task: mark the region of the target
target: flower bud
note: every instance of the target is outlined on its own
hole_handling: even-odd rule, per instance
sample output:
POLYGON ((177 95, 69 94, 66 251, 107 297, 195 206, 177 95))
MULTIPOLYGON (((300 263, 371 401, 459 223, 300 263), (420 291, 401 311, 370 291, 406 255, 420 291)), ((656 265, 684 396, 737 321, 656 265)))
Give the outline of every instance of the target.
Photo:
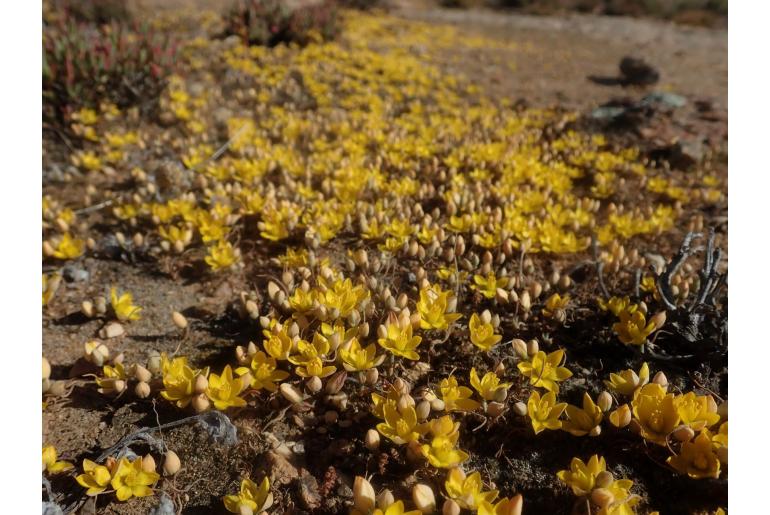
POLYGON ((595 481, 596 487, 601 488, 608 488, 614 481, 614 477, 611 472, 605 470, 600 472, 597 475, 595 481))
POLYGON ((143 382, 149 382, 152 378, 152 373, 144 367, 136 363, 134 372, 134 376, 138 381, 143 382))
POLYGON ((365 373, 365 384, 372 386, 377 383, 379 377, 379 373, 377 368, 370 368, 365 373))
POLYGON ((202 374, 198 374, 195 379, 194 384, 194 393, 199 394, 204 394, 208 387, 208 381, 206 377, 202 374))
POLYGON ((150 372, 154 374, 160 373, 161 369, 161 358, 160 354, 156 351, 151 351, 148 360, 147 367, 150 372))
POLYGON ((50 378, 51 371, 51 367, 49 362, 48 361, 44 356, 42 359, 42 380, 46 380, 50 378))
POLYGON ((597 399, 597 404, 603 412, 609 411, 612 407, 613 403, 613 399, 611 395, 606 391, 602 391, 599 395, 597 399))
POLYGON ((156 471, 156 463, 152 455, 148 453, 144 457, 140 458, 142 459, 141 465, 144 472, 151 473, 156 471))
POLYGON ((717 413, 719 414, 721 419, 727 419, 728 415, 728 401, 726 400, 720 404, 717 409, 717 413))
POLYGON ((526 312, 530 310, 531 306, 531 301, 529 292, 527 290, 523 291, 519 297, 519 303, 522 309, 526 312))
POLYGON ((431 401, 430 400, 431 405, 431 409, 434 411, 440 412, 444 411, 445 407, 445 403, 442 399, 438 398, 436 398, 431 401))
POLYGON ((524 360, 528 360, 527 345, 524 340, 516 338, 512 342, 512 346, 515 353, 520 359, 524 360))
POLYGON ((656 329, 660 329, 665 323, 666 319, 666 311, 661 311, 657 313, 650 319, 650 322, 654 324, 656 329))
POLYGON ((207 410, 210 406, 210 402, 205 394, 199 394, 194 396, 191 403, 193 408, 196 413, 201 413, 207 410))
POLYGON ((432 514, 436 508, 436 503, 434 494, 431 488, 427 485, 419 483, 412 488, 412 497, 415 507, 424 514, 432 514))
POLYGON ((135 389, 135 394, 138 398, 144 399, 150 396, 151 392, 151 387, 147 382, 141 381, 136 384, 135 389))
POLYGON ((81 312, 88 318, 93 318, 95 315, 95 309, 93 303, 87 300, 82 302, 81 307, 81 312))
POLYGON ((248 505, 244 503, 240 503, 238 507, 239 511, 238 514, 241 515, 254 515, 253 509, 248 505))
POLYGON ((364 441, 366 448, 375 453, 379 448, 380 444, 380 437, 378 432, 374 429, 369 429, 366 434, 364 441))
POLYGON ((384 511, 390 506, 395 503, 395 499, 393 493, 388 489, 384 489, 377 497, 376 501, 378 508, 384 511))
POLYGON ((513 410, 516 415, 521 416, 526 416, 528 411, 527 409, 527 405, 523 402, 519 401, 520 402, 516 402, 513 406, 513 410))
POLYGON ((653 378, 652 382, 661 386, 665 388, 668 386, 668 381, 666 376, 662 371, 658 371, 653 378))
POLYGON ((530 294, 531 298, 535 299, 539 298, 543 291, 543 286, 538 281, 534 281, 534 282, 530 284, 528 290, 530 294))
POLYGON ((535 356, 539 351, 539 345, 537 341, 538 340, 532 339, 527 342, 527 353, 529 357, 535 356))
POLYGON ((451 499, 447 499, 444 503, 442 509, 442 515, 460 515, 461 509, 459 505, 455 501, 451 499))
POLYGON ((695 434, 694 430, 690 427, 686 425, 683 425, 678 427, 672 432, 672 436, 677 440, 681 442, 687 442, 691 441, 695 434))
POLYGON ((497 417, 501 415, 505 409, 505 405, 500 402, 489 402, 486 407, 486 413, 493 417, 497 417))
POLYGON ((166 453, 163 465, 163 471, 165 476, 173 476, 179 471, 181 467, 181 463, 179 458, 177 454, 172 450, 168 450, 166 453))
POLYGON ((299 391, 295 387, 288 383, 282 383, 279 388, 281 393, 284 398, 293 404, 297 404, 303 401, 303 397, 299 391))
POLYGON ((374 509, 375 503, 375 493, 371 484, 364 478, 360 476, 356 476, 354 480, 353 491, 353 504, 356 509, 363 513, 369 513, 374 509))
POLYGON ((418 421, 425 421, 429 417, 431 408, 431 403, 426 400, 422 400, 417 404, 415 409, 418 421))
POLYGON ((321 379, 317 376, 313 376, 306 380, 305 385, 308 391, 312 393, 317 393, 322 389, 323 385, 321 379))
POLYGON ((175 310, 172 314, 172 321, 176 327, 182 330, 186 329, 188 326, 188 322, 185 316, 175 310))
POLYGON ((343 370, 335 373, 327 380, 325 388, 325 393, 332 395, 340 392, 343 387, 347 377, 347 372, 343 370))
POLYGON ((618 428, 623 428, 627 426, 631 423, 632 418, 630 409, 628 404, 623 404, 609 414, 609 420, 612 425, 618 428))
POLYGON ((615 498, 611 491, 606 488, 595 488, 591 493, 591 499, 592 503, 602 509, 606 508, 614 502, 615 498))
POLYGON ((507 399, 508 393, 508 389, 506 388, 497 388, 494 393, 494 401, 498 403, 502 403, 507 399))

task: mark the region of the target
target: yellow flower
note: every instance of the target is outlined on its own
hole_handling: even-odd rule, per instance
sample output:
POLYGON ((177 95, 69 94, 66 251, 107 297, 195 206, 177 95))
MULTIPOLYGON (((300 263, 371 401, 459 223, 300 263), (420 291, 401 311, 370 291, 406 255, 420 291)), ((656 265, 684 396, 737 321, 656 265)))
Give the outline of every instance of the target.
POLYGON ((422 512, 418 510, 405 511, 405 509, 403 501, 399 500, 390 505, 383 510, 379 508, 375 509, 372 513, 372 515, 422 515, 422 512))
POLYGON ((680 418, 677 408, 678 402, 673 394, 667 394, 663 387, 655 383, 651 383, 644 386, 637 391, 632 402, 633 413, 640 425, 642 437, 660 445, 666 446, 666 438, 679 424, 680 418))
POLYGON ((43 306, 47 305, 50 301, 54 295, 58 288, 61 283, 61 275, 58 271, 49 275, 45 274, 42 275, 42 282, 43 286, 42 291, 42 302, 43 306))
POLYGON ((715 453, 713 452, 711 440, 706 430, 699 434, 693 442, 684 442, 678 455, 667 458, 667 463, 682 474, 686 474, 690 477, 695 479, 706 478, 718 478, 720 473, 720 463, 715 453))
POLYGON ((494 334, 494 326, 488 322, 486 323, 482 321, 478 314, 474 313, 471 317, 469 323, 469 330, 472 343, 483 351, 488 351, 502 339, 502 335, 494 334))
POLYGON ((185 408, 192 400, 195 394, 195 382, 198 375, 208 377, 208 367, 202 371, 197 371, 188 366, 186 358, 182 357, 174 358, 171 362, 162 354, 161 363, 161 367, 163 378, 164 389, 160 392, 162 397, 176 404, 180 408, 185 408))
POLYGON ((542 311, 543 315, 549 318, 553 318, 556 314, 558 310, 564 310, 567 306, 570 300, 570 296, 566 295, 562 298, 558 293, 554 293, 547 299, 544 307, 542 311))
POLYGON ((631 495, 629 491, 633 485, 633 481, 626 479, 614 480, 606 489, 609 494, 609 498, 613 500, 609 504, 601 508, 596 515, 635 515, 635 511, 633 507, 639 502, 640 497, 631 495))
POLYGON ((503 277, 498 280, 493 272, 489 272, 486 277, 477 274, 473 276, 474 284, 470 287, 482 294, 485 298, 490 299, 494 298, 496 296, 498 288, 505 288, 508 284, 508 278, 503 277))
POLYGON ((139 312, 140 313, 143 309, 133 304, 133 298, 131 293, 125 292, 119 296, 116 288, 112 287, 110 291, 111 305, 117 318, 122 321, 133 321, 141 319, 139 312))
POLYGON ((714 434, 711 439, 713 444, 715 448, 728 447, 728 422, 726 421, 720 425, 718 433, 714 434))
POLYGON ((522 361, 517 366, 523 375, 530 378, 530 384, 534 386, 544 388, 555 393, 559 392, 558 382, 563 381, 572 376, 572 372, 560 365, 564 359, 564 351, 560 349, 546 355, 544 351, 539 351, 528 361, 522 361))
POLYGON ((229 267, 237 263, 239 259, 239 255, 230 243, 224 240, 220 240, 213 246, 209 247, 208 252, 205 258, 205 262, 215 271, 229 267))
POLYGON ((493 372, 487 372, 481 380, 473 366, 470 372, 470 385, 479 393, 481 397, 487 401, 494 401, 499 394, 498 392, 505 392, 511 385, 511 383, 501 383, 499 377, 493 372))
POLYGON ((378 344, 395 355, 403 357, 410 360, 419 360, 419 354, 415 351, 423 339, 419 336, 413 336, 411 324, 407 324, 402 328, 394 316, 394 320, 389 320, 386 326, 386 337, 378 339, 378 344))
POLYGON ((604 382, 606 386, 617 393, 631 397, 638 387, 643 386, 649 382, 649 368, 646 362, 641 366, 638 376, 634 370, 627 369, 618 373, 610 373, 610 381, 606 380, 604 382))
POLYGON ((644 314, 638 309, 636 305, 628 306, 628 307, 618 314, 620 321, 612 325, 613 329, 622 343, 629 345, 642 345, 647 341, 647 337, 657 328, 654 322, 647 322, 644 314))
POLYGON ((519 494, 510 499, 506 498, 499 499, 493 506, 491 502, 483 501, 479 504, 478 515, 520 515, 522 511, 523 501, 521 494, 519 494))
POLYGON ((492 503, 498 495, 498 490, 483 491, 483 483, 479 472, 474 472, 467 476, 460 468, 453 468, 448 472, 445 487, 448 496, 456 502, 461 508, 471 510, 477 510, 482 502, 492 503))
POLYGON ((408 406, 400 412, 395 401, 386 401, 382 406, 384 422, 377 424, 376 428, 382 435, 399 445, 418 440, 423 429, 418 425, 416 412, 413 406, 408 406))
POLYGON ((351 372, 356 371, 364 371, 376 367, 381 363, 385 356, 376 357, 376 348, 374 344, 370 344, 366 348, 362 348, 357 338, 352 338, 347 349, 341 347, 339 350, 340 357, 346 370, 351 372))
POLYGON ((596 478, 599 473, 606 470, 606 463, 604 458, 593 454, 586 465, 580 458, 574 457, 571 461, 570 466, 570 470, 562 470, 557 473, 557 477, 568 485, 576 496, 581 496, 586 495, 594 489, 596 478))
POLYGON ((116 496, 120 501, 124 501, 132 497, 144 497, 152 495, 153 492, 150 486, 155 484, 160 478, 159 474, 155 472, 147 472, 142 469, 142 458, 136 458, 132 463, 125 457, 118 462, 117 467, 111 480, 111 486, 116 492, 116 496))
POLYGON ((461 314, 447 313, 450 292, 442 292, 438 286, 435 285, 430 288, 420 290, 420 299, 415 306, 421 317, 420 325, 422 329, 433 329, 444 330, 448 328, 449 324, 453 323, 461 317, 461 314))
POLYGON ((111 472, 106 466, 99 465, 89 459, 84 459, 83 464, 83 469, 84 473, 77 476, 76 481, 85 488, 87 488, 86 495, 90 496, 94 496, 103 492, 109 485, 112 477, 111 472))
POLYGON ((75 259, 83 254, 85 249, 85 243, 82 239, 73 238, 70 233, 64 233, 53 252, 53 257, 63 260, 75 259))
POLYGON ((293 344, 291 337, 288 334, 288 325, 284 325, 280 331, 274 332, 270 330, 264 330, 263 333, 266 338, 263 342, 263 347, 268 354, 277 360, 288 360, 293 344))
POLYGON ((211 374, 208 379, 208 388, 206 392, 207 397, 213 402, 216 409, 223 411, 230 407, 242 407, 248 403, 238 395, 244 390, 243 381, 239 378, 234 378, 230 365, 226 365, 221 375, 211 374))
POLYGON ((250 386, 257 390, 264 389, 274 393, 277 389, 276 382, 284 380, 289 377, 289 373, 285 371, 277 369, 277 364, 276 359, 267 355, 263 351, 259 351, 251 358, 250 368, 244 367, 240 367, 234 371, 240 375, 244 375, 251 372, 252 381, 250 386))
POLYGON ((445 436, 435 436, 429 445, 425 444, 421 446, 422 453, 428 460, 431 465, 437 468, 452 468, 457 466, 469 458, 469 455, 460 449, 455 448, 459 435, 459 431, 451 435, 445 436))
POLYGON ((709 396, 697 396, 694 392, 690 392, 677 398, 677 410, 683 424, 689 425, 695 431, 699 431, 705 428, 710 427, 719 422, 720 416, 716 413, 709 410, 709 396))
POLYGON ((459 386, 457 380, 454 376, 450 376, 441 381, 439 385, 442 400, 445 404, 445 409, 448 411, 458 410, 456 411, 472 411, 480 407, 480 403, 471 399, 473 393, 471 389, 463 386, 459 386))
POLYGON ((226 495, 223 500, 226 508, 229 512, 238 514, 243 513, 241 506, 248 507, 254 513, 258 513, 271 507, 273 503, 273 496, 270 490, 269 480, 266 476, 259 485, 249 479, 242 479, 239 495, 226 495))
POLYGON ((615 316, 619 316, 619 314, 623 311, 631 304, 628 296, 622 297, 611 296, 606 302, 600 298, 596 300, 600 308, 602 311, 608 311, 612 312, 615 316))
POLYGON ((321 378, 326 377, 332 374, 336 371, 336 367, 332 366, 324 366, 323 359, 330 350, 330 346, 328 340, 318 333, 315 333, 312 343, 302 340, 297 341, 297 348, 298 354, 291 356, 288 358, 291 363, 298 365, 295 371, 300 377, 309 377, 316 376, 321 378))
POLYGON ((566 403, 556 403, 556 395, 552 391, 545 394, 542 398, 537 391, 533 391, 530 396, 527 403, 528 414, 536 435, 546 429, 556 430, 561 428, 562 424, 559 418, 566 407, 566 403))
POLYGON ((71 463, 64 461, 57 461, 57 452, 54 446, 44 446, 42 449, 42 466, 43 470, 49 472, 47 473, 56 474, 71 469, 74 467, 71 463))
POLYGON ((562 429, 576 436, 583 436, 587 434, 594 436, 598 435, 600 429, 599 425, 603 417, 603 411, 593 401, 588 393, 584 392, 582 409, 572 405, 567 405, 566 409, 566 413, 569 419, 562 422, 562 429))

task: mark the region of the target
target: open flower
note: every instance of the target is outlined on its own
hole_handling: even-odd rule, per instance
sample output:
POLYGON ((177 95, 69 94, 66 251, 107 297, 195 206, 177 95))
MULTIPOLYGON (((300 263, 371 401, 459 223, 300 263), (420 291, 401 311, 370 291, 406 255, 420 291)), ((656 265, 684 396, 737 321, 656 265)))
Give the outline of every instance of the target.
POLYGON ((599 308, 603 311, 609 311, 617 316, 627 308, 631 304, 630 300, 628 296, 620 297, 612 296, 606 301, 600 298, 597 301, 599 308))
POLYGON ((357 371, 364 371, 375 367, 382 363, 384 356, 376 357, 376 349, 375 344, 369 344, 366 348, 362 348, 357 338, 352 338, 347 348, 340 348, 339 353, 345 369, 350 372, 357 371))
POLYGON ((43 470, 51 474, 55 474, 69 470, 74 467, 71 463, 64 461, 57 461, 57 452, 54 446, 44 446, 42 449, 42 466, 43 470))
POLYGON ((709 396, 697 396, 694 392, 690 392, 677 398, 677 410, 683 424, 689 425, 695 432, 710 427, 719 422, 720 416, 715 412, 709 410, 709 396))
POLYGON ((274 393, 277 389, 276 382, 284 380, 289 377, 289 373, 283 370, 277 369, 277 363, 275 358, 269 356, 262 351, 258 351, 251 359, 250 367, 240 367, 234 371, 241 376, 251 372, 251 387, 257 390, 264 389, 274 393))
POLYGON ((720 471, 720 463, 712 448, 712 443, 708 434, 704 431, 699 434, 693 442, 684 442, 678 455, 667 458, 667 463, 682 474, 686 474, 692 478, 698 479, 703 478, 718 478, 720 471))
POLYGON ((459 436, 459 431, 447 436, 434 436, 429 445, 425 444, 421 446, 422 453, 428 460, 431 465, 437 468, 451 468, 457 466, 469 458, 469 455, 463 451, 455 447, 459 436))
POLYGON ((384 509, 376 508, 372 513, 372 515, 422 515, 422 512, 419 510, 415 510, 405 511, 404 502, 400 500, 391 504, 384 509))
POLYGON ((559 318, 557 313, 561 312, 563 313, 569 303, 570 298, 567 294, 563 298, 557 293, 553 293, 546 301, 542 311, 543 315, 548 318, 559 318))
POLYGON ((564 358, 564 350, 557 350, 547 355, 542 351, 537 352, 529 361, 522 361, 517 366, 523 375, 530 378, 530 384, 534 386, 544 388, 555 393, 559 393, 559 387, 557 382, 566 380, 573 375, 566 367, 560 366, 564 358))
POLYGON ((85 249, 85 243, 82 239, 73 238, 69 232, 62 235, 62 236, 52 254, 52 256, 58 259, 65 260, 75 259, 83 254, 85 249))
POLYGON ((198 374, 206 378, 209 371, 207 368, 200 371, 190 368, 185 357, 177 357, 170 361, 163 355, 161 359, 161 369, 163 377, 163 384, 165 389, 160 392, 162 397, 168 400, 176 403, 179 408, 184 408, 189 405, 195 395, 195 384, 198 374))
POLYGON ((76 481, 82 486, 87 489, 86 495, 93 496, 100 494, 109 486, 112 476, 110 469, 103 465, 99 465, 89 459, 84 459, 83 464, 83 469, 84 473, 77 476, 76 481))
POLYGON ((483 491, 483 483, 479 472, 474 472, 467 475, 459 468, 453 468, 448 472, 445 487, 448 496, 456 502, 461 508, 471 510, 477 510, 481 504, 485 502, 490 503, 494 501, 498 494, 498 490, 483 491))
POLYGON ((122 321, 132 321, 141 319, 140 314, 143 308, 133 305, 133 298, 131 293, 125 292, 119 296, 116 288, 112 286, 110 293, 111 305, 118 319, 122 321))
POLYGON ((232 245, 232 244, 223 239, 218 241, 215 245, 209 247, 208 252, 205 258, 205 262, 215 271, 231 267, 239 261, 239 253, 232 245))
POLYGON ((378 344, 395 355, 403 357, 410 360, 419 360, 419 354, 415 351, 423 339, 419 336, 412 336, 412 325, 407 323, 403 328, 394 317, 394 320, 389 320, 386 326, 386 334, 384 338, 378 338, 378 344))
POLYGON ((651 321, 648 323, 644 314, 636 305, 631 305, 619 313, 619 322, 613 324, 613 329, 622 343, 629 345, 641 345, 645 343, 649 335, 657 329, 656 324, 651 321))
POLYGON ((480 396, 487 401, 494 401, 496 396, 500 395, 500 392, 505 392, 511 385, 511 383, 500 382, 499 377, 493 372, 487 372, 481 380, 473 366, 470 373, 470 383, 473 388, 476 389, 480 396))
POLYGON ((584 463, 580 458, 574 457, 571 461, 569 470, 562 470, 557 473, 557 477, 571 488, 576 496, 581 496, 586 495, 594 489, 597 475, 606 470, 606 462, 604 458, 594 454, 588 461, 588 463, 584 463))
POLYGON ((208 379, 208 387, 206 391, 206 395, 213 403, 216 409, 223 411, 230 407, 241 407, 246 405, 246 401, 238 396, 244 389, 243 381, 239 378, 234 378, 230 365, 226 365, 221 375, 211 373, 208 379))
POLYGON ((155 484, 160 478, 159 474, 155 472, 147 472, 142 469, 142 458, 137 458, 132 462, 127 458, 123 457, 118 463, 111 480, 111 486, 116 492, 116 496, 120 501, 124 501, 132 497, 144 497, 152 495, 153 492, 150 486, 155 484))
POLYGON ((530 396, 527 403, 528 414, 536 435, 546 429, 556 430, 561 428, 562 424, 559 418, 566 407, 566 403, 556 403, 556 397, 554 392, 548 392, 541 398, 539 392, 533 391, 530 396))
POLYGON ((674 394, 667 394, 663 387, 655 383, 649 383, 637 391, 632 402, 633 413, 640 425, 642 437, 660 445, 666 445, 666 439, 669 433, 679 425, 680 418, 677 408, 677 401, 674 394))
POLYGON ((423 329, 433 329, 444 330, 461 317, 461 314, 452 313, 448 313, 449 297, 450 292, 443 292, 436 284, 430 288, 420 290, 420 299, 416 305, 417 310, 421 317, 420 326, 423 329))
POLYGON ((251 513, 257 513, 270 508, 273 503, 273 496, 270 490, 269 480, 266 476, 262 482, 258 485, 249 479, 243 479, 241 483, 239 494, 225 496, 223 500, 227 510, 232 513, 243 514, 241 507, 248 507, 251 513))
POLYGON ((649 368, 646 362, 642 364, 638 374, 631 369, 627 369, 618 373, 610 373, 610 381, 604 380, 606 386, 617 393, 631 397, 637 388, 643 386, 649 382, 649 368))
POLYGON ((459 386, 457 380, 454 376, 450 376, 441 381, 439 385, 439 390, 447 411, 472 411, 480 407, 480 403, 471 399, 473 393, 471 389, 463 386, 459 386))
POLYGON ((491 502, 483 501, 479 504, 478 515, 522 515, 523 499, 521 493, 511 498, 503 498, 499 500, 493 505, 491 502))
POLYGON ((493 272, 489 272, 486 276, 476 274, 473 277, 474 284, 470 287, 482 294, 485 298, 490 299, 494 298, 497 293, 497 288, 505 288, 508 284, 509 280, 505 277, 498 279, 493 272))
POLYGON ((478 314, 474 313, 471 317, 469 323, 469 329, 471 342, 477 347, 484 351, 488 351, 502 339, 502 335, 498 335, 494 333, 494 326, 489 322, 483 322, 478 314))
POLYGON ((566 413, 569 419, 562 422, 562 429, 576 436, 583 436, 587 434, 594 436, 598 435, 600 428, 599 426, 603 417, 603 413, 600 407, 595 404, 588 393, 584 391, 582 409, 576 406, 571 405, 567 405, 566 409, 566 413))
POLYGON ((384 422, 377 424, 376 428, 381 434, 395 443, 400 444, 418 440, 422 431, 421 427, 418 423, 415 408, 412 406, 408 406, 400 412, 395 402, 391 401, 386 401, 382 407, 384 418, 384 422))

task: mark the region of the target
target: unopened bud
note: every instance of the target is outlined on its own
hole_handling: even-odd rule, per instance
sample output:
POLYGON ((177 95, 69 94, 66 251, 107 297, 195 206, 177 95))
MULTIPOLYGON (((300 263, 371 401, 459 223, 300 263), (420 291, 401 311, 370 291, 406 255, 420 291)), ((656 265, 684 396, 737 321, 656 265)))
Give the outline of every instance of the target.
POLYGON ((380 437, 378 431, 374 429, 369 429, 366 434, 364 441, 366 448, 373 452, 378 451, 380 444, 380 437))
POLYGON ((139 381, 136 385, 134 390, 137 397, 144 399, 149 397, 151 393, 151 388, 149 384, 143 381, 139 381))
POLYGON ((293 404, 297 404, 303 401, 303 397, 299 391, 295 387, 288 383, 282 383, 279 388, 281 393, 284 398, 293 404))
POLYGON ((677 428, 672 432, 672 436, 677 440, 681 442, 687 442, 691 441, 695 434, 694 430, 690 427, 686 425, 682 425, 677 428))
POLYGON ((381 510, 386 511, 388 507, 395 503, 395 499, 393 493, 388 489, 384 489, 377 497, 376 501, 377 505, 381 510))
POLYGON ((180 470, 181 466, 181 462, 177 454, 173 450, 168 450, 165 456, 163 467, 163 471, 165 476, 173 476, 180 470))
POLYGON ((140 364, 135 365, 134 376, 138 381, 143 382, 149 382, 152 378, 152 373, 140 364))
POLYGON ((172 312, 172 320, 175 326, 182 330, 186 329, 188 326, 188 322, 185 316, 177 311, 172 312))
POLYGON ((607 412, 611 409, 613 402, 612 396, 606 391, 602 391, 599 395, 597 399, 597 404, 603 412, 607 412))
POLYGON ((532 339, 527 342, 527 353, 529 357, 535 356, 539 351, 539 345, 537 341, 538 340, 532 339))
POLYGON ((527 409, 527 405, 523 402, 519 401, 520 402, 516 402, 513 406, 513 410, 516 415, 521 416, 526 416, 528 411, 527 409))
POLYGON ((202 374, 198 374, 195 379, 194 386, 194 393, 199 394, 204 394, 208 387, 208 381, 206 377, 202 374))
POLYGON ((609 420, 612 425, 618 428, 623 428, 629 425, 632 419, 631 411, 628 404, 623 404, 609 414, 609 420))
POLYGON ((442 515, 460 515, 461 509, 459 505, 455 501, 451 499, 447 499, 444 503, 442 509, 442 515))
POLYGON ((652 382, 661 386, 665 388, 668 386, 668 381, 666 376, 662 371, 658 371, 653 378, 652 382))
POLYGON ((201 393, 193 397, 191 404, 196 413, 201 413, 207 410, 210 406, 210 402, 207 396, 201 393))
POLYGON ((605 488, 595 488, 591 493, 591 501, 597 506, 602 509, 604 509, 611 505, 614 501, 615 497, 609 489, 605 488))
POLYGON ((143 471, 147 473, 152 473, 156 471, 156 463, 152 455, 148 453, 148 454, 143 457, 141 463, 143 471))
POLYGON ((426 400, 422 400, 417 404, 415 409, 418 420, 422 422, 426 420, 430 414, 431 407, 430 402, 426 400))
POLYGON ((321 379, 317 376, 311 376, 305 383, 307 390, 312 393, 317 393, 322 389, 323 385, 321 379))
POLYGON ((614 477, 612 473, 606 470, 598 473, 596 477, 595 482, 596 487, 601 488, 608 488, 614 481, 614 477))
POLYGON ((525 341, 517 338, 512 340, 512 346, 515 353, 520 359, 524 360, 528 359, 527 345, 525 341))
POLYGON ((436 503, 434 494, 431 488, 427 485, 418 482, 412 489, 412 497, 415 507, 424 514, 432 514, 436 508, 436 503))
POLYGON ((360 476, 356 476, 354 480, 353 491, 353 503, 355 508, 362 513, 369 513, 374 509, 375 503, 375 493, 371 484, 364 478, 360 476))

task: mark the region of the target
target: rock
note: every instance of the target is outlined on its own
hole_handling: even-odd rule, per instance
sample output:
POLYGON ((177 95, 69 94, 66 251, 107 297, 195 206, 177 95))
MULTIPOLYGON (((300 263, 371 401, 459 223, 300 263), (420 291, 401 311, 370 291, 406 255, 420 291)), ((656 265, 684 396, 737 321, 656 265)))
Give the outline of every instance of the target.
POLYGON ((266 458, 270 471, 270 479, 271 483, 282 485, 291 483, 294 480, 299 478, 299 474, 295 466, 290 463, 285 457, 278 453, 273 451, 267 453, 266 458))
POLYGON ((125 330, 123 326, 119 323, 115 322, 111 322, 101 329, 99 333, 99 336, 104 339, 108 339, 115 338, 121 336, 125 334, 125 330))
POLYGON ((619 68, 622 76, 622 80, 629 85, 637 85, 641 86, 654 84, 658 82, 660 77, 657 70, 643 60, 638 58, 626 56, 620 61, 619 68))
POLYGON ((314 476, 304 469, 300 469, 300 476, 297 481, 297 487, 301 504, 305 508, 312 511, 318 509, 321 505, 322 499, 319 490, 319 486, 317 481, 314 476))
POLYGON ((90 274, 87 270, 73 265, 68 265, 63 268, 63 276, 66 281, 71 282, 85 282, 89 280, 90 274))
POLYGON ((645 96, 638 104, 642 106, 653 106, 656 104, 661 104, 668 107, 676 108, 683 107, 687 102, 686 98, 680 95, 664 92, 654 92, 645 96))

